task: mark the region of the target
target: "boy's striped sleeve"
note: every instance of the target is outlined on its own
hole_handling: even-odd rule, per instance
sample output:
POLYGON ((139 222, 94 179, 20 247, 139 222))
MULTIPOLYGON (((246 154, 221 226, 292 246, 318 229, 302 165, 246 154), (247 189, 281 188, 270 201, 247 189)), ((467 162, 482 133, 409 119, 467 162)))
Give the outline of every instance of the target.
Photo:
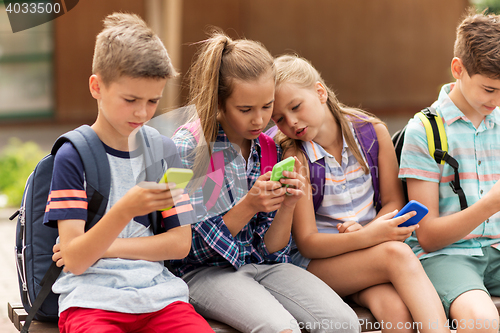
POLYGON ((167 230, 183 225, 191 224, 196 222, 196 217, 188 194, 183 194, 179 202, 174 206, 168 210, 162 211, 162 221, 163 227, 167 230))
POLYGON ((84 181, 84 170, 82 161, 78 153, 71 143, 67 142, 62 145, 55 156, 51 188, 47 202, 44 219, 44 224, 53 227, 57 227, 57 221, 69 219, 82 220, 87 220, 87 208, 88 204, 84 181))

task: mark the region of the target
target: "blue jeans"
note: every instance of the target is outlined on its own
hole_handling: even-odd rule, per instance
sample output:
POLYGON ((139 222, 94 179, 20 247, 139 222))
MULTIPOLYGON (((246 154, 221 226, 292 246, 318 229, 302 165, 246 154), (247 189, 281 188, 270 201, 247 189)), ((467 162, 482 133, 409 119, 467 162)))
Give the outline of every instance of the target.
POLYGON ((190 292, 190 301, 198 312, 202 315, 225 323, 242 332, 263 332, 276 333, 287 329, 299 333, 301 328, 305 328, 312 332, 360 332, 360 328, 356 314, 332 289, 321 280, 307 271, 291 264, 282 264, 266 265, 248 264, 236 270, 232 267, 203 267, 187 274, 182 278, 187 282, 190 292))

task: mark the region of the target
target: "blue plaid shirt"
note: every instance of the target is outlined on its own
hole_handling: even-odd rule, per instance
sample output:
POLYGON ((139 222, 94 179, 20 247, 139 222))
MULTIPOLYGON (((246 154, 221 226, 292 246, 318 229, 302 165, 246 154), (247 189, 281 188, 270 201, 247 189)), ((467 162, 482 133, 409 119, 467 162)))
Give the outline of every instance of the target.
MULTIPOLYGON (((234 238, 224 222, 223 217, 252 187, 260 175, 260 165, 261 147, 258 139, 253 141, 247 172, 244 158, 238 153, 229 141, 220 124, 218 134, 212 149, 213 153, 223 151, 225 164, 224 179, 225 184, 215 205, 208 213, 204 203, 202 188, 198 188, 190 197, 199 222, 192 225, 192 245, 190 253, 185 259, 170 261, 175 274, 181 276, 197 268, 204 266, 219 266, 223 267, 232 266, 236 269, 246 264, 253 263, 262 264, 285 263, 291 261, 289 256, 291 237, 286 247, 274 253, 269 253, 264 242, 264 236, 274 218, 276 211, 269 213, 260 212, 253 217, 234 238)), ((194 157, 192 153, 198 144, 190 131, 186 129, 180 129, 173 138, 185 167, 192 169, 194 165, 194 157)), ((280 160, 282 152, 277 145, 278 153, 278 160, 280 160)))

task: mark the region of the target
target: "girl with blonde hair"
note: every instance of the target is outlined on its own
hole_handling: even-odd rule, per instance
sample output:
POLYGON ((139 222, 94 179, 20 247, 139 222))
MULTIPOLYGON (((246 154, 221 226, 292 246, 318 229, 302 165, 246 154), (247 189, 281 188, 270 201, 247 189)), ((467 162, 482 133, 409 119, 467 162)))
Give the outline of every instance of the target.
POLYGON ((398 167, 395 153, 389 133, 384 124, 374 116, 358 109, 349 108, 338 101, 332 90, 328 88, 318 72, 307 60, 294 55, 285 55, 277 58, 274 62, 277 74, 276 82, 275 105, 272 118, 281 132, 276 136, 283 147, 285 156, 296 156, 304 167, 299 172, 309 181, 315 163, 324 162, 324 188, 314 189, 322 192, 322 202, 315 208, 313 202, 314 197, 311 182, 306 181, 306 194, 296 204, 293 220, 293 237, 296 244, 292 250, 292 262, 319 277, 342 297, 350 296, 355 302, 370 309, 379 322, 383 322, 382 331, 415 332, 450 332, 446 325, 446 318, 438 296, 417 258, 404 242, 418 226, 398 227, 415 213, 413 212, 394 218, 396 213, 404 204, 401 184, 397 177, 398 167), (374 139, 369 149, 378 145, 378 164, 368 167, 367 155, 359 142, 363 139, 358 129, 364 126, 373 127, 374 139), (375 191, 372 175, 378 183, 379 191, 375 191), (430 328, 429 322, 438 322, 437 327, 430 328))

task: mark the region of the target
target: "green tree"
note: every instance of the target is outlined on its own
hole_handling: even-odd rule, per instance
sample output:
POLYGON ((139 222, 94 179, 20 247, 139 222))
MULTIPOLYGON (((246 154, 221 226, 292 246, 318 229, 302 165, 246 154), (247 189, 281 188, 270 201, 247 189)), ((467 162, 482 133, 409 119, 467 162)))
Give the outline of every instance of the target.
POLYGON ((13 206, 20 206, 26 181, 38 162, 46 155, 35 142, 23 142, 16 138, 11 138, 8 144, 0 153, 0 193, 7 195, 8 199, 8 205, 13 206))
POLYGON ((500 14, 500 0, 471 0, 471 4, 475 5, 479 12, 481 12, 486 9, 486 13, 490 14, 500 14))

